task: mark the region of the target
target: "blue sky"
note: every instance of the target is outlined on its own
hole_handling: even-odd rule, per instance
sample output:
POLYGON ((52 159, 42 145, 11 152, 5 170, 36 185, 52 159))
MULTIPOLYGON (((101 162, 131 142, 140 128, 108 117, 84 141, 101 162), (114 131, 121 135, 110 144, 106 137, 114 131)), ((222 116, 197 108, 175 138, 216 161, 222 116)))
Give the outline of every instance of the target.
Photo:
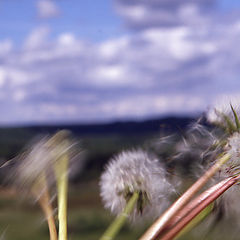
POLYGON ((1 38, 13 38, 16 44, 21 43, 29 32, 37 26, 43 24, 48 25, 51 29, 51 36, 55 37, 63 32, 73 32, 79 37, 93 41, 101 41, 108 38, 118 36, 124 33, 124 29, 121 25, 121 18, 115 13, 113 3, 111 0, 97 1, 92 0, 88 1, 71 0, 69 1, 65 0, 53 1, 54 4, 58 12, 55 17, 43 17, 39 16, 38 1, 34 0, 20 0, 22 1, 13 0, 9 1, 5 0, 0 1, 0 9, 1 13, 0 18, 0 34, 1 38))
POLYGON ((194 115, 204 111, 215 102, 226 96, 239 98, 240 81, 238 76, 240 75, 240 54, 237 48, 240 40, 240 2, 236 0, 127 0, 80 1, 76 0, 0 0, 0 111, 1 115, 0 124, 27 124, 50 123, 92 122, 131 119, 139 119, 169 115, 194 115))

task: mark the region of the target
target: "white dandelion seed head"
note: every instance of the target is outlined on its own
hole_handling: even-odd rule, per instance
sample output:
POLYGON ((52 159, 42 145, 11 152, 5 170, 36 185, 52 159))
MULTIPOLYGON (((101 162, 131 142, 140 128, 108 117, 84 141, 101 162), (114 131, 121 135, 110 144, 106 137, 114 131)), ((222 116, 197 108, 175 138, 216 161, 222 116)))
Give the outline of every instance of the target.
MULTIPOLYGON (((175 191, 173 186, 166 180, 166 171, 156 158, 154 158, 142 150, 133 150, 131 151, 124 151, 113 158, 109 163, 104 173, 102 174, 100 182, 101 194, 105 207, 111 210, 114 214, 118 214, 122 212, 126 204, 125 194, 127 190, 131 193, 137 191, 146 194, 148 202, 143 208, 142 214, 146 217, 157 217, 163 209, 167 206, 168 200, 168 196, 175 191)), ((136 207, 131 215, 131 220, 138 220, 137 218, 140 214, 136 207)))
POLYGON ((49 138, 45 137, 31 147, 25 152, 18 157, 16 159, 16 165, 14 170, 13 171, 15 179, 16 177, 17 184, 19 184, 23 187, 28 186, 33 184, 44 174, 46 174, 46 170, 48 170, 52 165, 53 160, 53 156, 51 150, 49 149, 48 142, 49 138))
POLYGON ((79 142, 72 139, 71 133, 66 130, 62 130, 58 132, 48 140, 49 150, 50 148, 50 153, 52 156, 52 162, 54 163, 60 159, 64 154, 66 154, 68 158, 68 170, 66 173, 70 178, 74 178, 75 176, 76 175, 80 173, 83 168, 85 163, 85 159, 84 155, 85 153, 81 147, 79 142))
POLYGON ((210 167, 215 160, 218 155, 222 150, 219 143, 220 139, 216 131, 210 130, 205 126, 204 126, 199 123, 193 123, 190 127, 186 132, 182 138, 175 145, 175 154, 173 157, 174 161, 180 166, 180 168, 184 174, 186 173, 190 174, 190 176, 198 178, 206 171, 206 169, 210 167))
POLYGON ((227 139, 226 150, 231 156, 231 158, 227 163, 235 167, 236 165, 237 167, 240 163, 240 133, 236 132, 233 134, 227 139))
MULTIPOLYGON (((41 139, 28 148, 25 152, 18 156, 14 160, 14 165, 10 175, 10 181, 16 185, 23 191, 30 191, 33 186, 36 187, 36 183, 37 184, 41 183, 43 177, 46 178, 48 185, 50 186, 54 183, 55 179, 53 171, 54 165, 64 154, 67 154, 69 158, 69 169, 74 168, 76 170, 77 167, 82 166, 82 164, 76 164, 76 162, 80 162, 81 158, 81 149, 76 149, 76 142, 74 142, 69 138, 70 134, 66 131, 59 131, 54 135, 45 137, 41 139)), ((44 189, 41 189, 41 192, 44 192, 44 189)), ((65 173, 68 174, 68 172, 65 173)))
POLYGON ((224 125, 226 124, 225 121, 224 116, 226 116, 233 122, 235 122, 234 116, 231 107, 231 105, 236 112, 239 117, 240 113, 240 97, 225 97, 227 96, 223 97, 216 102, 215 106, 211 107, 207 112, 206 116, 209 123, 216 124, 224 125))

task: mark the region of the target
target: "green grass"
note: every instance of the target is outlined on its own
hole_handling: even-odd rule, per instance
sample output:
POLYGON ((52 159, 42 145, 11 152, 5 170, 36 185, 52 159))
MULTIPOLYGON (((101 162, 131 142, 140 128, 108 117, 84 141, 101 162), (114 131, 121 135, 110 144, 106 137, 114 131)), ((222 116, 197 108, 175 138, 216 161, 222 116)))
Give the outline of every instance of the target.
MULTIPOLYGON (((71 187, 69 194, 69 215, 68 219, 69 233, 69 240, 97 240, 101 236, 113 219, 109 211, 104 210, 99 194, 98 178, 99 180, 100 170, 109 158, 115 153, 123 149, 135 147, 140 145, 144 145, 144 140, 147 136, 128 137, 110 136, 102 137, 86 137, 82 139, 82 147, 87 150, 87 166, 80 178, 80 184, 71 187)), ((13 194, 0 189, 0 234, 5 231, 5 240, 45 240, 49 239, 48 233, 47 224, 38 206, 29 199, 23 198, 13 194)), ((240 238, 234 232, 238 230, 238 223, 237 219, 230 219, 218 225, 210 225, 207 220, 191 232, 178 240, 214 240, 218 239, 225 240, 236 240, 240 238)), ((1 135, 0 140, 0 155, 9 158, 14 156, 31 137, 32 133, 19 130, 17 139, 13 136, 17 133, 13 131, 12 136, 7 132, 1 135)), ((128 225, 122 229, 116 240, 137 240, 145 230, 146 226, 142 226, 133 228, 128 225)))
MULTIPOLYGON (((97 240, 109 225, 113 218, 109 212, 103 209, 98 189, 98 181, 94 181, 76 186, 70 188, 69 197, 69 217, 68 215, 69 240, 97 240)), ((37 205, 30 200, 20 198, 16 195, 7 193, 4 191, 0 191, 0 230, 1 232, 5 231, 5 240, 45 240, 49 239, 48 233, 47 224, 43 217, 42 213, 37 205)), ((208 220, 204 222, 198 227, 186 235, 178 239, 181 240, 214 240, 218 239, 225 240, 234 240, 239 239, 233 232, 238 230, 238 224, 236 219, 228 219, 230 220, 214 227, 210 223, 208 220)), ((126 224, 115 240, 137 240, 145 230, 147 226, 133 227, 126 224)))
MULTIPOLYGON (((93 182, 86 185, 81 185, 70 189, 69 196, 69 217, 68 215, 69 240, 91 240, 98 239, 113 219, 109 212, 103 209, 99 196, 97 182, 93 182)), ((30 239, 39 240, 44 240, 49 239, 48 234, 47 224, 37 204, 33 204, 32 200, 28 199, 22 200, 24 199, 18 200, 19 196, 3 192, 0 196, 0 230, 5 232, 6 239, 15 240, 26 240, 30 239)), ((125 240, 136 239, 140 236, 140 231, 125 226, 122 230, 121 233, 117 239, 127 239, 125 240)))

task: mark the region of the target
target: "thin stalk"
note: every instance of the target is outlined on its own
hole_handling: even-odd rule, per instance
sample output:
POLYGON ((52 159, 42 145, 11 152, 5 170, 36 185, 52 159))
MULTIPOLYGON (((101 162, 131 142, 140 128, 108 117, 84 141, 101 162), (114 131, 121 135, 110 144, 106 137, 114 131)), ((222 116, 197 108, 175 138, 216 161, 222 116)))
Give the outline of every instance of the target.
POLYGON ((239 180, 240 176, 236 176, 238 177, 233 177, 228 180, 225 184, 210 195, 206 200, 202 202, 178 223, 177 223, 175 227, 174 227, 163 236, 157 239, 166 240, 170 240, 174 238, 186 225, 190 222, 204 209, 210 204, 214 201, 228 189, 232 186, 239 180))
POLYGON ((48 223, 49 232, 50 236, 50 240, 58 240, 57 235, 57 233, 55 223, 52 206, 51 207, 49 194, 47 190, 44 190, 44 191, 38 201, 44 213, 48 223))
POLYGON ((169 229, 170 229, 184 217, 190 212, 194 209, 201 203, 204 201, 215 192, 229 181, 232 177, 230 177, 216 184, 205 191, 191 201, 173 217, 167 226, 162 230, 165 231, 169 229))
POLYGON ((178 239, 180 237, 184 235, 188 232, 190 231, 201 222, 213 211, 214 207, 214 202, 213 202, 210 204, 203 210, 189 223, 178 233, 174 239, 178 239))
POLYGON ((115 218, 115 219, 105 232, 100 239, 101 240, 110 240, 114 239, 114 238, 120 230, 128 218, 132 211, 133 211, 139 197, 139 192, 134 192, 133 194, 127 203, 122 213, 115 218))
POLYGON ((67 175, 68 167, 68 158, 67 154, 65 154, 56 162, 55 167, 55 172, 57 180, 58 200, 58 210, 59 230, 59 240, 67 240, 67 202, 68 182, 68 173, 67 175))
POLYGON ((221 167, 224 164, 230 159, 230 154, 226 154, 219 158, 213 166, 187 190, 176 202, 172 204, 170 208, 165 211, 162 216, 159 217, 155 222, 144 234, 139 240, 154 240, 165 227, 176 213, 186 204, 187 204, 192 197, 204 186, 207 182, 221 167))
POLYGON ((37 200, 47 220, 48 224, 50 239, 51 240, 58 240, 56 228, 53 211, 50 199, 48 187, 45 174, 42 174, 42 175, 38 180, 32 187, 31 191, 32 193, 38 200, 37 200), (39 192, 42 191, 40 195, 40 198, 39 196, 39 192))

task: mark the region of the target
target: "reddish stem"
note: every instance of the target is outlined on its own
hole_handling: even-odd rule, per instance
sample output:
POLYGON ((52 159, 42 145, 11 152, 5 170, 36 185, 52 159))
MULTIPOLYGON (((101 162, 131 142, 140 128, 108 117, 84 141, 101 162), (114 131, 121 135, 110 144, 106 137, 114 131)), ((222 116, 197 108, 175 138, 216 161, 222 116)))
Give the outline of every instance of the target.
POLYGON ((224 163, 225 163, 230 159, 230 155, 229 154, 225 154, 219 159, 217 161, 212 167, 187 190, 176 202, 172 204, 170 208, 165 211, 162 216, 160 216, 144 234, 139 240, 154 240, 165 227, 171 220, 179 210, 187 204, 191 199, 207 182, 221 167, 224 163))
POLYGON ((215 200, 239 180, 240 176, 235 177, 231 178, 226 182, 226 183, 214 192, 206 199, 203 201, 186 216, 182 218, 180 222, 179 222, 169 231, 163 236, 156 239, 166 240, 170 240, 174 238, 191 220, 195 217, 205 208, 215 200))
POLYGON ((231 177, 222 181, 208 189, 201 194, 190 202, 174 216, 167 226, 163 230, 161 233, 171 228, 190 212, 194 209, 201 203, 204 201, 211 195, 219 189, 229 181, 229 180, 233 178, 231 177))

